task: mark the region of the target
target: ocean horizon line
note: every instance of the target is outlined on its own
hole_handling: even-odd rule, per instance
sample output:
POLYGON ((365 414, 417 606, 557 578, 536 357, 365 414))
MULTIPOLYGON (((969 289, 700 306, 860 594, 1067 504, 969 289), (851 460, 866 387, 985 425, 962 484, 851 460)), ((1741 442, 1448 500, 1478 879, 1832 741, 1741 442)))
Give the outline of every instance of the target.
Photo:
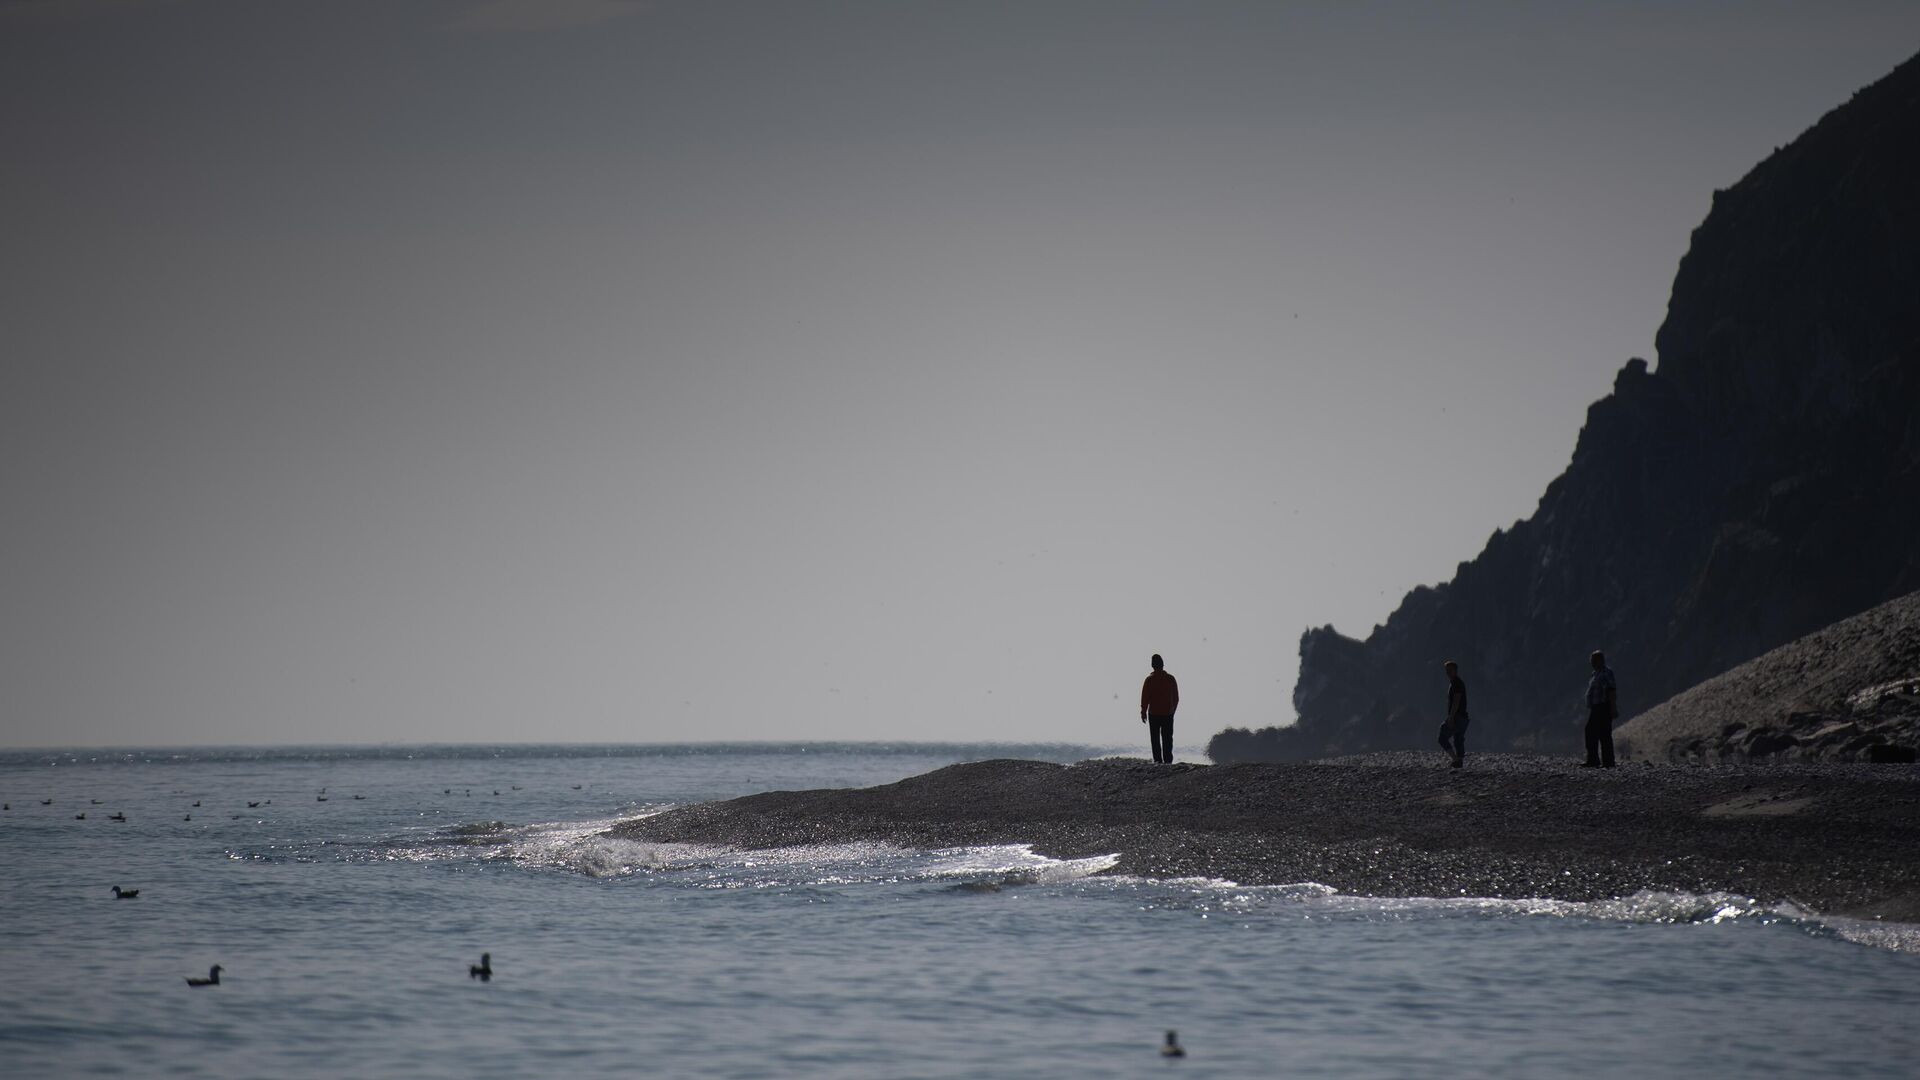
MULTIPOLYGON (((1132 743, 1049 740, 763 739, 707 739, 664 741, 497 741, 453 742, 439 741, 238 743, 234 742, 165 744, 0 746, 0 755, 110 755, 119 756, 203 754, 225 752, 294 754, 298 753, 335 754, 455 751, 525 752, 538 750, 572 752, 601 750, 639 752, 679 751, 752 752, 821 750, 896 753, 940 752, 959 749, 998 748, 1029 750, 1078 750, 1123 752, 1136 749, 1132 743)), ((1193 754, 1204 754, 1204 745, 1179 748, 1193 754)))

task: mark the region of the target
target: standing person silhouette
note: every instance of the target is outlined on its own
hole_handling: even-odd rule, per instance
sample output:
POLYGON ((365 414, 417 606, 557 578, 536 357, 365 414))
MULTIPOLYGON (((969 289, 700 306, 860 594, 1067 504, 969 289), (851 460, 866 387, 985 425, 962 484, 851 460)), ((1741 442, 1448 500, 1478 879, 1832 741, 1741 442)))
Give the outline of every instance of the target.
POLYGON ((1458 676, 1458 664, 1451 660, 1444 662, 1443 669, 1449 681, 1446 714, 1439 731, 1439 745, 1450 755, 1452 768, 1461 768, 1464 762, 1465 736, 1470 719, 1467 709, 1467 694, 1465 682, 1458 676))
POLYGON ((1590 713, 1585 728, 1586 759, 1582 767, 1615 767, 1615 755, 1611 731, 1613 721, 1618 717, 1617 696, 1617 684, 1614 673, 1607 667, 1603 651, 1595 650, 1590 657, 1592 671, 1585 698, 1590 713))
POLYGON ((1171 763, 1174 759, 1172 738, 1174 717, 1179 701, 1178 685, 1174 677, 1164 669, 1164 661, 1159 654, 1151 656, 1152 671, 1143 682, 1141 697, 1141 718, 1149 727, 1151 745, 1154 761, 1158 763, 1171 763))

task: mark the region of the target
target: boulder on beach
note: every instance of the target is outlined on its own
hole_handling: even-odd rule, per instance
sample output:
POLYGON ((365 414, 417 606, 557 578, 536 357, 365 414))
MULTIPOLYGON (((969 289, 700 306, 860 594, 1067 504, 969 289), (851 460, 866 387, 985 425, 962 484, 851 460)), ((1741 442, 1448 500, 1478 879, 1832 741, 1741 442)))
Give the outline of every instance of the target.
POLYGON ((1696 686, 1644 712, 1615 732, 1622 757, 1684 761, 1787 759, 1911 763, 1920 744, 1920 591, 1887 602, 1789 643, 1696 686))

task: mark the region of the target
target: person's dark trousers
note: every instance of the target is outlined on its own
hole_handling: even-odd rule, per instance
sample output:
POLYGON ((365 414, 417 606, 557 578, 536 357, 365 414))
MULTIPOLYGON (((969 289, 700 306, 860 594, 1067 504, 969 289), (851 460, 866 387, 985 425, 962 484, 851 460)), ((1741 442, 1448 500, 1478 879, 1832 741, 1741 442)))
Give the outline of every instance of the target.
POLYGON ((1614 744, 1611 736, 1612 720, 1610 708, 1603 704, 1590 707, 1590 714, 1585 728, 1586 762, 1588 766, 1615 767, 1614 744))
POLYGON ((1149 715, 1148 722, 1153 757, 1155 762, 1170 763, 1174 760, 1172 739, 1174 717, 1170 715, 1149 715))
POLYGON ((1455 763, 1463 763, 1465 751, 1465 734, 1470 721, 1468 717, 1462 716, 1455 720, 1442 722, 1439 733, 1439 744, 1453 759, 1455 763))

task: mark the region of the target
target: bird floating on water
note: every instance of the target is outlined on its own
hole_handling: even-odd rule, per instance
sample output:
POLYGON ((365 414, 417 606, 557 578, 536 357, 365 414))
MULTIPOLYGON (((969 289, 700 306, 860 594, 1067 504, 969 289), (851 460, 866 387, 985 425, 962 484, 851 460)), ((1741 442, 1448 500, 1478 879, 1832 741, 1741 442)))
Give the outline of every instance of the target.
POLYGON ((190 813, 184 816, 183 820, 189 822, 193 819, 190 813))
POLYGON ((571 786, 573 790, 581 790, 583 785, 576 784, 571 786))
POLYGON ((75 820, 85 820, 86 816, 85 811, 76 815, 75 816, 75 820))
POLYGON ((131 899, 138 898, 140 889, 124 889, 117 885, 113 885, 112 891, 116 899, 131 899))
POLYGON ((192 803, 193 807, 197 808, 201 806, 201 801, 197 800, 192 803))
POLYGON ((351 797, 356 800, 364 800, 366 797, 363 795, 357 794, 351 797))
POLYGON ((127 819, 124 814, 125 813, 117 812, 109 816, 109 820, 121 822, 125 822, 127 819))
POLYGON ((40 801, 40 805, 46 806, 47 805, 51 805, 53 801, 51 798, 47 798, 40 801))
POLYGON ((188 976, 185 981, 191 987, 220 986, 220 973, 225 969, 220 965, 216 964, 210 967, 208 977, 204 979, 199 979, 188 976))
POLYGON ((93 805, 100 805, 102 800, 95 799, 90 799, 90 803, 93 805))
POLYGON ((490 961, 490 953, 483 953, 479 965, 470 965, 470 978, 476 978, 482 981, 489 981, 493 973, 490 961))
POLYGON ((324 802, 328 801, 327 796, 321 795, 316 797, 316 802, 324 802))
POLYGON ((247 801, 247 808, 256 808, 261 804, 257 801, 247 801))
POLYGON ((1167 1030, 1165 1042, 1160 1049, 1161 1056, 1171 1058, 1184 1057, 1186 1053, 1184 1049, 1177 1041, 1177 1033, 1173 1030, 1167 1030))

